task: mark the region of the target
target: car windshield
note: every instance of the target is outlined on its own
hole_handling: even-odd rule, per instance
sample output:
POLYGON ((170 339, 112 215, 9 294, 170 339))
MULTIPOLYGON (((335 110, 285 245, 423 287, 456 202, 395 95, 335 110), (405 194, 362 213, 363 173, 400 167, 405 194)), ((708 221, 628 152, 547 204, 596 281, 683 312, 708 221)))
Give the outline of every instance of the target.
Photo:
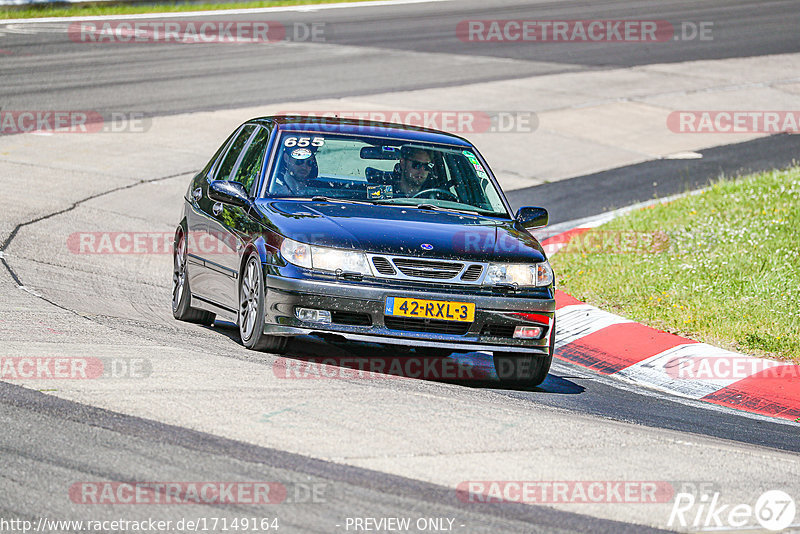
POLYGON ((473 151, 458 147, 422 144, 400 139, 368 137, 308 132, 283 132, 265 195, 269 197, 298 198, 324 197, 333 200, 416 206, 432 209, 453 210, 508 217, 508 213, 497 189, 473 151))

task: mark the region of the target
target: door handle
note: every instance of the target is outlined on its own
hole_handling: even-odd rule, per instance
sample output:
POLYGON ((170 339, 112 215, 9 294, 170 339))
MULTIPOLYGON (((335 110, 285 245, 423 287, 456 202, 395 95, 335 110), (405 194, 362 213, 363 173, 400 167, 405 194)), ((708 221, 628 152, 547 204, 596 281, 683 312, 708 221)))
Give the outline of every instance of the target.
POLYGON ((192 197, 193 197, 195 201, 199 201, 202 197, 202 189, 200 188, 196 188, 192 193, 192 197))
POLYGON ((217 216, 223 211, 223 204, 218 202, 213 205, 212 209, 213 213, 217 216))

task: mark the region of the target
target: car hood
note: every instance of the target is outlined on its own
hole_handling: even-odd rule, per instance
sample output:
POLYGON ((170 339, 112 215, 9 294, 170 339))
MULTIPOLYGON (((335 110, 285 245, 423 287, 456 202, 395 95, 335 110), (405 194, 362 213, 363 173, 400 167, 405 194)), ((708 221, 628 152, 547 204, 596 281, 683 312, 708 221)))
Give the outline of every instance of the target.
POLYGON ((298 241, 310 244, 385 254, 478 261, 502 261, 539 262, 544 260, 545 255, 538 241, 526 231, 517 227, 512 220, 442 211, 424 210, 413 207, 384 206, 328 202, 261 199, 257 202, 257 206, 282 235, 298 241))

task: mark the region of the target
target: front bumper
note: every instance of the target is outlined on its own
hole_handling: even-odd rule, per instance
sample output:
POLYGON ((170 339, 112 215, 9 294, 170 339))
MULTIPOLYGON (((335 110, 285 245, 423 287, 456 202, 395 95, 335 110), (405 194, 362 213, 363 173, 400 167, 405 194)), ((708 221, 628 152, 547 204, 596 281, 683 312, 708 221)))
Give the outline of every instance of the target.
POLYGON ((289 278, 267 274, 266 282, 265 334, 290 336, 308 334, 337 335, 349 340, 431 348, 441 348, 455 350, 520 352, 548 355, 556 303, 553 298, 531 298, 503 295, 474 294, 468 291, 457 293, 437 289, 423 290, 417 287, 406 289, 376 285, 326 280, 289 278), (402 330, 387 327, 384 318, 386 299, 391 296, 450 301, 471 302, 476 305, 475 320, 467 326, 462 322, 465 332, 459 334, 415 331, 411 328, 402 330), (295 317, 295 310, 299 307, 326 310, 347 314, 369 315, 370 325, 336 324, 326 324, 305 322, 295 317), (534 313, 549 318, 548 328, 540 339, 515 339, 507 333, 515 325, 534 324, 508 314, 514 312, 534 313), (507 335, 491 335, 504 329, 507 335))

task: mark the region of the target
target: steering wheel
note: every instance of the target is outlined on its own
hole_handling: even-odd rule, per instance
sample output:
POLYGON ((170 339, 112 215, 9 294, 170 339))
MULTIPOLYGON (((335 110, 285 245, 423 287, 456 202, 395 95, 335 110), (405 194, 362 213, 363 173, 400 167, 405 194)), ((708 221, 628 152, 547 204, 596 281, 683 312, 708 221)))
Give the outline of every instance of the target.
POLYGON ((442 200, 451 200, 455 202, 459 202, 458 197, 451 192, 447 190, 439 188, 431 188, 429 189, 423 190, 413 195, 411 198, 417 198, 427 194, 433 193, 437 193, 437 198, 439 193, 443 194, 447 197, 442 200))

